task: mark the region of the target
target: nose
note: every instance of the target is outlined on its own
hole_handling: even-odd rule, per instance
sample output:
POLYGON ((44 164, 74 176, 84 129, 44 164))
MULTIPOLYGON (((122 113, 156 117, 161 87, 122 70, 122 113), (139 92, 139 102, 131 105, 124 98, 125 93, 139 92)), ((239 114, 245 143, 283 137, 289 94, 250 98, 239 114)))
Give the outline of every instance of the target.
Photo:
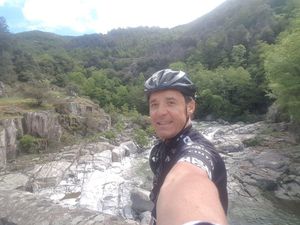
POLYGON ((156 115, 165 115, 167 112, 167 108, 164 104, 160 104, 157 109, 156 113, 158 114, 156 115))

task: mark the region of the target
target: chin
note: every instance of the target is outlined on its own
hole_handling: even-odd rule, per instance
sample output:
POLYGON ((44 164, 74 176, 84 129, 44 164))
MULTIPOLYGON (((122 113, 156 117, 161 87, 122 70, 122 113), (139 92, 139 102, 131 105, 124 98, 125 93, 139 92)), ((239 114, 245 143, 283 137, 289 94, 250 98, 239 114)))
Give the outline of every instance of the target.
POLYGON ((158 137, 163 140, 170 139, 176 135, 168 134, 158 134, 158 137))

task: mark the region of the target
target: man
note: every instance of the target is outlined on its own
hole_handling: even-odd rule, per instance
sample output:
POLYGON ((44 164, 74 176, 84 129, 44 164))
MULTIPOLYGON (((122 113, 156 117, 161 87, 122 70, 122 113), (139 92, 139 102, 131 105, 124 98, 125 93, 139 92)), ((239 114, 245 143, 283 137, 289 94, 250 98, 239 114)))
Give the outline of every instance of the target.
POLYGON ((148 99, 151 122, 160 141, 152 149, 149 160, 151 168, 154 174, 153 187, 150 197, 155 206, 152 212, 152 216, 151 225, 211 224, 227 225, 226 214, 228 205, 226 169, 222 159, 211 143, 198 132, 192 128, 191 118, 195 110, 195 87, 185 72, 166 69, 154 73, 145 83, 145 92, 148 99))

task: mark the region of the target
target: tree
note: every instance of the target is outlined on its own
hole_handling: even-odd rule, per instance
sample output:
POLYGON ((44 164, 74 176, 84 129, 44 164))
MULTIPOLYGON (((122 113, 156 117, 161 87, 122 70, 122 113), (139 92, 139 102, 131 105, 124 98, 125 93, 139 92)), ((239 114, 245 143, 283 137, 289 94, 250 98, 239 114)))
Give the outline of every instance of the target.
POLYGON ((41 80, 43 81, 36 81, 30 86, 25 91, 25 96, 32 98, 36 101, 35 102, 34 106, 39 107, 43 105, 51 96, 49 96, 50 89, 49 85, 49 81, 45 80, 41 80))
POLYGON ((270 83, 270 87, 275 98, 278 104, 282 110, 288 112, 292 121, 296 122, 300 122, 300 56, 300 28, 286 35, 280 39, 278 43, 267 50, 266 55, 265 66, 270 83))
POLYGON ((9 29, 7 23, 6 24, 6 19, 4 17, 0 16, 0 33, 9 33, 9 29))
POLYGON ((18 77, 18 80, 23 82, 32 81, 38 78, 38 79, 41 77, 38 77, 38 66, 31 55, 20 50, 16 50, 14 53, 13 64, 14 62, 15 67, 15 71, 18 77))
POLYGON ((9 83, 15 82, 17 77, 14 70, 14 66, 12 60, 12 42, 6 22, 6 21, 4 17, 0 17, 0 80, 9 83))
POLYGON ((272 94, 275 98, 277 103, 283 112, 287 112, 289 115, 292 122, 296 123, 300 123, 300 49, 300 1, 291 1, 290 4, 293 4, 293 9, 291 13, 292 16, 290 20, 290 24, 288 28, 285 32, 281 33, 275 45, 265 47, 265 68, 269 80, 269 84, 272 94))
POLYGON ((231 56, 232 64, 235 67, 240 67, 240 66, 244 67, 245 65, 246 57, 245 59, 246 53, 246 49, 244 45, 240 44, 238 45, 234 45, 232 48, 231 56))

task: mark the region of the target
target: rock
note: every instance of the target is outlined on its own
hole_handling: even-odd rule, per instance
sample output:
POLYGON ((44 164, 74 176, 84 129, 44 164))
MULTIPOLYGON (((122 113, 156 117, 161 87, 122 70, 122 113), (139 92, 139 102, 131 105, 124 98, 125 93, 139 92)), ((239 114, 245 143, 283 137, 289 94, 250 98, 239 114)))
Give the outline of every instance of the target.
POLYGON ((136 211, 137 213, 141 213, 147 211, 151 211, 153 207, 153 203, 149 200, 149 196, 150 192, 140 189, 135 189, 131 192, 131 196, 130 196, 132 203, 132 209, 136 211))
POLYGON ((33 136, 44 138, 51 141, 59 142, 62 134, 62 128, 59 123, 58 119, 58 115, 48 111, 42 111, 40 112, 28 112, 24 114, 23 121, 24 129, 24 133, 29 134, 33 136))
POLYGON ((219 150, 219 151, 228 153, 235 152, 243 151, 244 150, 244 146, 242 142, 239 140, 230 140, 225 141, 220 141, 220 143, 215 143, 216 148, 219 150))
POLYGON ((0 121, 0 169, 2 166, 2 168, 6 166, 6 161, 9 161, 15 159, 17 155, 17 138, 23 135, 22 123, 20 118, 14 118, 12 119, 5 119, 0 121))
POLYGON ((124 148, 126 152, 126 156, 129 156, 130 154, 134 154, 138 152, 138 148, 137 147, 133 141, 126 141, 128 142, 124 142, 120 144, 120 147, 124 148))
MULTIPOLYGON (((32 186, 35 196, 41 199, 45 197, 52 200, 57 205, 61 205, 70 208, 77 208, 84 211, 88 209, 97 210, 98 216, 104 213, 117 215, 129 219, 137 219, 143 224, 149 224, 150 212, 153 206, 148 198, 149 193, 140 188, 151 184, 151 179, 141 179, 149 175, 139 175, 145 168, 149 169, 148 162, 149 151, 139 154, 134 142, 128 140, 117 147, 106 142, 101 142, 69 146, 54 154, 50 158, 55 161, 51 163, 44 163, 45 167, 36 166, 35 170, 28 171, 29 169, 24 170, 27 176, 33 179, 32 186), (43 181, 43 177, 53 186, 45 187, 39 183, 43 181), (57 177, 54 180, 50 174, 57 177)), ((243 218, 239 218, 232 224, 246 221, 245 216, 256 222, 257 216, 272 218, 277 216, 277 204, 273 206, 266 196, 274 196, 294 202, 299 199, 299 186, 300 182, 299 171, 299 148, 293 147, 293 151, 286 149, 281 145, 276 149, 265 145, 242 147, 243 140, 248 140, 255 137, 264 128, 264 123, 246 124, 231 124, 206 123, 204 128, 199 128, 217 145, 224 148, 227 152, 221 154, 225 161, 228 172, 228 188, 230 204, 230 217, 233 211, 242 213, 243 218)), ((76 217, 70 217, 70 223, 81 224, 95 224, 94 220, 81 222, 84 215, 79 213, 76 217)), ((0 204, 0 217, 9 222, 16 223, 20 222, 4 215, 0 204)), ((60 224, 60 221, 53 221, 51 217, 45 217, 42 224, 60 224)), ((119 224, 109 220, 109 224, 119 224)), ((19 185, 22 189, 25 180, 19 185)), ((132 224, 127 221, 123 224, 132 224)), ((105 217, 100 217, 99 221, 105 217)), ((278 213, 280 218, 282 214, 278 213)), ((285 144, 287 142, 279 142, 285 144)))
POLYGON ((0 83, 0 97, 2 97, 6 96, 5 86, 3 82, 1 80, 0 83))
POLYGON ((2 121, 1 122, 5 129, 6 143, 7 160, 15 159, 17 155, 17 138, 21 136, 23 134, 23 130, 21 124, 21 120, 16 118, 17 119, 6 119, 2 121))
POLYGON ((111 119, 109 115, 105 113, 103 109, 101 109, 98 105, 87 99, 79 98, 69 98, 60 103, 56 104, 56 110, 60 115, 60 122, 63 127, 67 130, 72 132, 79 133, 83 135, 92 134, 96 131, 97 132, 102 132, 111 129, 111 119))
POLYGON ((6 166, 7 157, 6 156, 6 144, 5 137, 6 139, 5 130, 3 129, 4 128, 0 126, 0 169, 3 168, 7 167, 6 166))
POLYGON ((255 157, 253 160, 254 165, 258 167, 259 168, 267 168, 276 171, 280 172, 284 172, 287 168, 287 166, 289 163, 289 162, 288 158, 274 151, 269 150, 264 152, 263 152, 255 157))
POLYGON ((121 162, 123 158, 124 158, 126 154, 126 150, 120 146, 115 148, 112 151, 112 162, 121 162))
POLYGON ((29 177, 23 174, 19 173, 15 173, 13 174, 9 174, 1 176, 0 177, 0 190, 9 190, 20 189, 25 190, 28 180, 29 182, 29 177))
POLYGON ((275 194, 278 198, 290 200, 296 199, 300 200, 300 184, 296 182, 288 182, 290 183, 282 184, 281 184, 279 189, 275 191, 275 194))
POLYGON ((138 225, 138 223, 133 221, 123 219, 120 217, 108 215, 82 208, 71 209, 65 208, 39 196, 26 192, 16 191, 18 190, 9 191, 5 190, 0 192, 0 217, 5 223, 5 225, 11 224, 22 225, 48 225, 52 224, 61 225, 113 225, 138 225))
POLYGON ((39 189, 46 187, 52 187, 58 184, 58 183, 62 178, 66 170, 70 167, 71 163, 64 161, 52 161, 54 162, 50 162, 43 165, 36 165, 35 170, 34 168, 35 174, 33 171, 30 173, 34 173, 34 181, 33 185, 34 189, 33 191, 37 191, 39 189))
POLYGON ((151 220, 151 212, 147 211, 144 212, 140 214, 140 221, 141 219, 140 225, 149 225, 151 220))

